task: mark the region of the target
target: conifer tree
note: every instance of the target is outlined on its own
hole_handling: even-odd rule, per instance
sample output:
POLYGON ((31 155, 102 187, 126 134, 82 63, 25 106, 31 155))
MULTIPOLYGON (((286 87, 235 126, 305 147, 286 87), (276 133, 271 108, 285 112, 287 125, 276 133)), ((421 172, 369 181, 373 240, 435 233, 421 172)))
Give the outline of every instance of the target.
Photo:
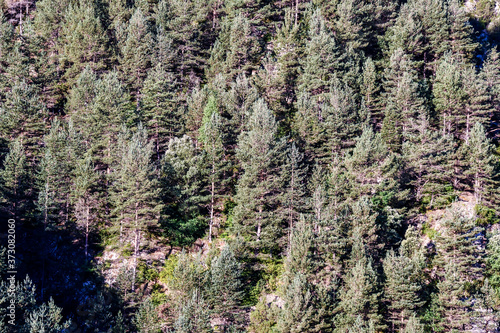
POLYGON ((230 83, 230 89, 225 97, 221 96, 222 101, 227 113, 228 114, 222 115, 228 119, 224 129, 227 138, 226 142, 232 152, 237 144, 237 138, 245 128, 247 120, 251 113, 251 109, 259 97, 257 90, 251 83, 251 81, 246 75, 239 75, 234 82, 230 83))
POLYGON ((212 260, 210 268, 208 284, 207 291, 208 289, 207 299, 213 311, 213 314, 219 317, 222 321, 223 331, 232 324, 238 321, 235 314, 239 307, 242 299, 243 293, 242 271, 240 266, 231 249, 226 246, 222 250, 220 255, 212 260))
POLYGON ((453 169, 449 167, 454 150, 453 139, 449 136, 442 136, 441 132, 436 130, 431 129, 427 117, 421 116, 413 126, 418 130, 414 133, 409 133, 407 141, 403 143, 402 150, 403 155, 406 162, 406 171, 411 177, 410 183, 414 189, 414 194, 417 201, 422 200, 425 196, 430 197, 429 207, 433 207, 435 202, 439 207, 446 192, 446 188, 451 182, 453 169))
POLYGON ((257 60, 257 56, 260 51, 260 46, 257 39, 252 32, 252 23, 243 15, 241 14, 231 19, 227 17, 223 20, 220 34, 212 49, 209 61, 210 67, 208 71, 208 76, 214 77, 218 74, 223 74, 229 82, 233 80, 239 75, 244 74, 248 75, 255 68, 257 60))
POLYGON ((286 163, 283 170, 284 176, 288 185, 283 197, 284 204, 286 205, 286 220, 288 220, 288 235, 289 233, 288 245, 290 245, 291 239, 291 232, 295 224, 299 219, 299 214, 305 213, 306 207, 305 197, 306 195, 306 185, 307 167, 304 165, 303 156, 293 142, 291 147, 289 150, 286 163))
POLYGON ((204 144, 204 150, 207 154, 206 157, 209 170, 208 182, 210 197, 209 210, 210 214, 209 233, 208 237, 210 243, 212 240, 212 234, 214 225, 216 200, 220 198, 226 190, 227 186, 230 162, 227 159, 223 142, 222 121, 215 103, 215 98, 211 96, 204 111, 203 124, 200 130, 200 138, 204 144))
POLYGON ((72 140, 70 130, 56 118, 52 123, 50 131, 44 138, 45 153, 40 163, 40 169, 38 177, 38 184, 40 195, 38 205, 40 211, 45 215, 41 218, 46 226, 49 218, 54 222, 69 222, 70 206, 71 179, 73 175, 74 166, 72 164, 79 153, 81 152, 72 140), (53 201, 51 205, 47 205, 49 201, 53 201), (52 214, 58 212, 58 216, 52 214))
POLYGON ((480 123, 476 123, 472 129, 469 139, 468 145, 461 146, 467 159, 467 168, 464 172, 465 175, 471 177, 470 182, 474 191, 474 196, 476 200, 476 204, 480 204, 481 202, 496 201, 498 195, 494 188, 496 176, 496 163, 491 151, 493 150, 489 140, 486 136, 485 129, 480 123))
POLYGON ((27 181, 28 179, 28 173, 25 150, 20 140, 16 140, 9 144, 9 152, 5 158, 3 165, 3 169, 0 174, 3 203, 5 209, 9 215, 16 219, 18 218, 25 207, 28 187, 27 181))
POLYGON ((498 110, 498 103, 500 96, 500 58, 499 53, 496 48, 493 48, 488 52, 486 60, 483 65, 482 69, 480 73, 481 81, 486 87, 489 97, 490 110, 498 110))
POLYGON ((0 132, 3 139, 12 140, 23 137, 23 142, 32 158, 32 164, 38 156, 37 151, 38 151, 45 127, 44 121, 46 120, 47 114, 46 110, 39 98, 37 89, 34 85, 30 84, 25 81, 20 81, 13 84, 11 91, 7 95, 4 103, 0 105, 0 117, 1 121, 0 132))
POLYGON ((151 69, 144 83, 144 87, 141 91, 142 98, 140 111, 140 119, 149 132, 149 137, 155 142, 155 153, 158 161, 165 150, 169 139, 175 136, 180 136, 183 128, 181 120, 182 118, 181 109, 176 104, 176 83, 172 74, 165 70, 165 66, 160 63, 151 69))
POLYGON ((367 58, 363 66, 363 81, 361 87, 361 95, 364 101, 366 107, 370 116, 371 122, 379 122, 381 117, 377 109, 377 94, 380 89, 378 85, 378 76, 374 62, 371 58, 367 58))
POLYGON ((350 154, 346 156, 345 163, 347 171, 347 175, 352 185, 350 195, 354 197, 358 195, 380 193, 384 192, 390 196, 396 194, 398 183, 397 167, 398 163, 395 156, 389 152, 379 133, 375 134, 371 128, 365 127, 361 136, 357 138, 356 145, 350 154))
POLYGON ((471 293, 472 284, 483 277, 482 266, 484 262, 484 248, 480 245, 481 239, 481 228, 475 226, 474 218, 469 217, 465 209, 453 208, 447 211, 441 222, 444 229, 436 244, 438 254, 437 263, 440 267, 439 274, 440 279, 437 285, 439 291, 438 296, 438 309, 442 318, 441 327, 446 330, 460 330, 467 329, 471 322, 471 317, 474 313, 471 293))
POLYGON ((284 299, 284 304, 277 319, 277 329, 281 332, 288 333, 309 332, 313 332, 314 311, 313 302, 313 296, 310 288, 305 276, 301 273, 295 273, 285 285, 283 293, 284 299))
MULTIPOLYGON (((319 10, 317 10, 312 15, 309 21, 308 39, 304 48, 304 56, 300 62, 301 68, 299 76, 297 81, 299 93, 308 93, 313 96, 322 94, 329 91, 329 87, 335 78, 339 78, 340 74, 342 58, 335 39, 319 10)), ((317 100, 321 103, 321 97, 317 100)))
POLYGON ((299 58, 302 51, 301 44, 299 41, 299 36, 300 30, 296 20, 294 24, 292 16, 293 12, 285 12, 284 20, 278 30, 277 29, 275 40, 273 41, 276 60, 279 64, 279 72, 280 79, 283 83, 283 95, 281 96, 282 102, 286 108, 291 108, 296 100, 295 88, 299 64, 299 58))
POLYGON ((132 93, 136 94, 137 99, 140 90, 147 75, 147 71, 151 66, 153 43, 152 35, 151 35, 146 17, 139 7, 137 8, 130 19, 128 25, 126 39, 121 50, 121 56, 120 60, 122 80, 129 88, 132 93))
POLYGON ((361 320, 365 323, 372 322, 375 327, 384 328, 380 325, 381 317, 378 313, 378 299, 380 295, 378 289, 376 273, 372 266, 371 260, 362 253, 361 257, 355 262, 353 267, 347 272, 344 278, 344 285, 340 292, 340 301, 336 310, 338 313, 335 318, 336 326, 335 332, 345 332, 354 324, 358 315, 361 316, 361 320))
POLYGON ((78 227, 83 230, 85 237, 85 258, 88 258, 88 242, 89 236, 95 227, 95 214, 92 212, 96 205, 97 196, 93 193, 97 182, 97 176, 94 171, 94 167, 89 155, 83 159, 78 161, 75 170, 75 177, 73 187, 72 200, 73 200, 75 215, 78 227))
POLYGON ((192 242, 204 234, 206 225, 205 218, 202 214, 203 208, 208 206, 210 199, 207 183, 207 168, 204 154, 191 138, 186 135, 181 138, 175 138, 171 139, 164 157, 161 163, 162 167, 161 177, 164 200, 167 204, 164 211, 164 218, 162 222, 168 235, 172 237, 174 241, 183 244, 192 242))
POLYGON ((405 140, 409 133, 415 130, 412 126, 419 117, 426 116, 429 112, 426 106, 426 101, 423 95, 423 88, 419 81, 412 67, 412 63, 401 49, 397 49, 391 57, 390 62, 390 66, 385 73, 384 88, 385 92, 382 95, 385 101, 384 111, 385 115, 382 125, 381 133, 389 147, 394 151, 399 151, 403 140, 405 140))
POLYGON ((210 322, 210 313, 207 305, 202 295, 198 290, 194 290, 191 297, 182 308, 178 317, 174 325, 175 331, 181 333, 209 333, 213 332, 210 322))
POLYGON ((209 7, 206 2, 195 0, 186 1, 172 0, 161 0, 158 5, 157 14, 157 26, 163 27, 165 31, 165 37, 172 41, 172 47, 176 52, 177 56, 174 62, 179 81, 186 87, 194 87, 199 80, 206 66, 206 60, 209 56, 209 49, 204 42, 206 38, 213 41, 213 37, 208 33, 211 27, 208 26, 209 7))
POLYGON ((114 204, 114 209, 113 213, 116 217, 116 221, 125 228, 126 234, 132 238, 131 242, 133 246, 133 265, 132 292, 135 286, 136 267, 142 239, 147 232, 158 225, 159 217, 162 205, 159 201, 160 190, 155 172, 150 161, 152 150, 152 143, 147 141, 147 132, 140 126, 138 131, 133 135, 127 148, 124 152, 116 169, 115 181, 112 185, 112 197, 111 199, 114 204))
POLYGON ((486 123, 487 119, 488 107, 487 103, 488 97, 485 87, 478 83, 478 78, 473 68, 466 67, 455 59, 455 56, 447 55, 440 62, 437 69, 433 90, 435 107, 441 120, 441 128, 446 135, 452 133, 457 137, 467 142, 473 125, 476 122, 486 123))
POLYGON ((107 56, 108 52, 107 48, 108 42, 106 33, 100 22, 95 4, 89 1, 85 1, 77 4, 69 4, 64 15, 64 23, 62 24, 61 33, 60 51, 64 67, 68 69, 64 75, 67 82, 66 89, 70 88, 74 83, 76 78, 86 66, 90 66, 95 72, 101 72, 107 65, 107 56))
POLYGON ((250 249, 265 251, 277 250, 282 244, 281 234, 282 222, 281 214, 282 178, 284 143, 276 138, 277 125, 274 117, 264 101, 260 99, 254 104, 251 116, 248 120, 247 130, 241 134, 238 141, 237 156, 244 172, 238 182, 236 200, 238 204, 235 209, 235 231, 248 240, 250 249))
POLYGON ((151 298, 148 298, 140 304, 139 308, 135 314, 133 321, 139 333, 149 333, 158 332, 161 330, 161 326, 160 319, 158 315, 158 311, 156 306, 152 302, 151 298))
POLYGON ((423 287, 421 280, 423 267, 423 253, 418 245, 415 249, 411 249, 410 242, 419 242, 418 238, 411 239, 415 234, 414 230, 410 227, 406 234, 405 245, 401 246, 398 256, 391 249, 387 254, 383 263, 384 271, 386 277, 385 288, 385 299, 388 304, 389 316, 392 331, 404 329, 408 326, 411 316, 417 310, 424 305, 421 295, 423 287))
POLYGON ((51 297, 48 302, 49 303, 44 303, 31 312, 30 311, 29 316, 26 321, 26 325, 27 331, 32 332, 40 332, 55 333, 60 332, 65 330, 71 325, 69 320, 65 322, 61 323, 63 317, 62 312, 62 308, 55 305, 54 301, 51 297))
POLYGON ((366 48, 371 43, 371 27, 370 22, 372 18, 370 16, 373 11, 373 6, 370 2, 366 2, 362 0, 340 0, 336 9, 335 30, 338 33, 341 40, 346 45, 346 49, 352 48, 352 49, 357 50, 366 48))

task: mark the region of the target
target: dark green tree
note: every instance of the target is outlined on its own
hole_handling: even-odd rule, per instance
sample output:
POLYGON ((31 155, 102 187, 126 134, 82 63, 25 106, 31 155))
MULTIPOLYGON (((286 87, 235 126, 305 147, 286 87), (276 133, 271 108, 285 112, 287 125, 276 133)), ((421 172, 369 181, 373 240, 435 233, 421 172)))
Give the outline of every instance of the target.
POLYGON ((274 116, 261 98, 254 104, 251 116, 248 119, 247 130, 241 134, 238 141, 237 156, 244 171, 237 184, 236 206, 234 219, 235 225, 235 232, 243 236, 248 243, 249 248, 258 251, 271 251, 276 250, 283 246, 282 231, 284 221, 280 218, 282 206, 283 181, 282 177, 285 147, 283 141, 276 138, 277 126, 274 116))
POLYGON ((113 176, 114 180, 112 186, 111 200, 114 206, 113 214, 120 229, 120 241, 126 240, 130 240, 133 247, 133 271, 132 284, 131 288, 134 292, 137 262, 142 240, 145 234, 158 225, 161 210, 163 205, 159 202, 160 196, 160 188, 156 173, 150 160, 152 152, 152 143, 147 141, 147 133, 141 126, 132 137, 126 148, 123 152, 119 163, 113 176))

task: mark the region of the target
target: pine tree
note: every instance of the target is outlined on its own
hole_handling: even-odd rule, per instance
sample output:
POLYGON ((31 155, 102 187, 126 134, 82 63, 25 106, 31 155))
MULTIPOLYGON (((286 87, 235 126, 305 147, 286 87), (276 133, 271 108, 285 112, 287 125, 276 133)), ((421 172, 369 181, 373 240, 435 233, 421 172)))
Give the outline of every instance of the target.
POLYGON ((38 205, 43 216, 42 219, 46 227, 49 219, 56 223, 69 221, 70 207, 71 178, 73 175, 74 166, 72 164, 76 155, 80 153, 79 147, 73 147, 72 144, 69 130, 56 118, 52 123, 50 131, 44 138, 45 153, 40 163, 40 169, 38 177, 38 186, 40 194, 38 205), (52 202, 49 206, 50 200, 52 202))
POLYGON ((13 140, 23 137, 24 144, 32 159, 31 163, 35 162, 38 156, 37 152, 40 146, 40 142, 45 128, 44 122, 47 116, 46 110, 40 100, 37 89, 34 85, 29 84, 25 81, 20 81, 13 84, 11 91, 7 95, 4 103, 0 107, 0 118, 1 122, 0 131, 2 138, 9 140, 13 140))
POLYGON ((377 94, 380 89, 378 83, 378 73, 377 73, 374 61, 368 57, 363 65, 363 81, 361 87, 361 95, 364 101, 366 107, 368 111, 372 122, 379 123, 381 116, 378 111, 377 105, 377 94))
POLYGON ((450 22, 450 51, 462 58, 464 62, 471 63, 473 62, 476 51, 478 47, 478 43, 474 42, 473 39, 474 30, 469 21, 466 10, 462 4, 455 0, 449 2, 448 11, 448 18, 450 22))
MULTIPOLYGON (((130 106, 130 97, 119 80, 117 72, 110 72, 90 86, 90 91, 83 90, 83 94, 74 96, 78 100, 72 103, 76 105, 89 104, 83 112, 73 111, 72 117, 76 130, 82 134, 83 140, 92 153, 93 159, 96 163, 97 168, 101 170, 105 169, 108 176, 111 171, 110 166, 117 163, 118 156, 113 156, 111 148, 118 143, 118 137, 123 125, 130 127, 134 125, 137 116, 130 106)), ((80 87, 93 79, 92 75, 87 71, 81 74, 80 87)))
POLYGON ((285 285, 283 293, 284 304, 278 316, 277 325, 278 332, 288 333, 309 332, 313 332, 313 321, 314 317, 313 296, 309 284, 303 274, 299 273, 295 273, 285 285))
POLYGON ((248 240, 250 249, 265 251, 273 251, 278 249, 282 246, 281 231, 283 224, 280 214, 282 189, 282 176, 284 143, 276 138, 277 125, 273 115, 262 100, 258 100, 253 107, 253 111, 248 121, 247 130, 241 134, 238 141, 237 156, 244 172, 238 182, 236 199, 237 205, 235 209, 235 231, 248 240))
POLYGON ((378 299, 380 295, 378 288, 376 274, 372 266, 371 260, 363 254, 356 262, 350 271, 348 271, 344 278, 344 285, 340 292, 340 301, 337 309, 338 313, 335 317, 336 327, 335 332, 345 332, 354 324, 358 315, 361 316, 361 320, 366 323, 371 321, 375 327, 384 328, 380 325, 381 317, 378 313, 378 299))
MULTIPOLYGON (((416 249, 417 253, 410 253, 413 251, 408 251, 407 246, 402 245, 398 256, 391 249, 387 254, 383 263, 384 271, 386 277, 385 288, 385 299, 388 304, 389 314, 389 318, 392 325, 392 331, 405 328, 407 326, 412 314, 426 303, 422 300, 421 295, 423 287, 421 282, 423 266, 423 252, 418 248, 416 249)), ((412 235, 413 231, 409 228, 406 241, 411 241, 407 238, 412 235)))
POLYGON ((75 207, 74 209, 78 227, 83 230, 85 237, 85 258, 88 258, 88 237, 95 227, 95 215, 92 210, 95 209, 97 199, 95 193, 93 193, 97 182, 97 176, 94 171, 94 166, 89 156, 88 155, 85 159, 78 161, 75 170, 75 177, 73 185, 72 201, 73 201, 75 207))
POLYGON ((371 128, 365 127, 361 136, 357 138, 356 145, 350 154, 346 156, 345 163, 352 189, 350 195, 354 197, 369 194, 379 194, 392 196, 396 194, 398 188, 397 161, 395 155, 389 152, 379 133, 375 134, 371 128))
POLYGON ((288 220, 288 244, 290 247, 292 229, 299 219, 300 213, 305 213, 306 207, 305 197, 306 195, 306 186, 307 166, 304 165, 303 156, 299 151, 294 142, 292 145, 288 153, 287 161, 284 167, 284 176, 288 185, 283 197, 283 200, 286 207, 286 220, 288 220))
POLYGON ((26 203, 28 184, 27 185, 28 173, 25 150, 20 140, 16 140, 9 144, 9 152, 5 158, 3 165, 3 169, 0 173, 2 195, 4 208, 10 216, 17 220, 20 216, 25 207, 26 203))
POLYGON ((496 162, 491 152, 493 150, 489 140, 486 136, 485 129, 480 123, 476 123, 472 129, 469 139, 468 145, 461 146, 465 153, 463 155, 467 157, 466 162, 467 168, 464 172, 465 175, 471 177, 470 182, 474 191, 474 196, 476 200, 476 204, 480 204, 482 202, 494 202, 498 198, 495 190, 496 168, 496 162))
POLYGON ((341 0, 338 4, 336 10, 335 31, 338 33, 341 40, 346 45, 346 49, 352 48, 352 49, 357 50, 367 48, 370 43, 371 45, 370 16, 373 11, 373 6, 370 2, 366 2, 362 0, 341 0))
POLYGON ((368 115, 365 109, 359 107, 354 98, 354 91, 346 85, 337 82, 329 88, 330 92, 323 94, 320 103, 315 102, 315 98, 307 94, 299 95, 297 106, 296 120, 294 126, 295 131, 302 137, 306 144, 306 149, 309 153, 317 162, 324 163, 331 162, 335 153, 339 154, 355 145, 355 137, 360 135, 363 127, 368 121, 368 115))
POLYGON ((209 233, 209 241, 211 243, 215 217, 216 201, 222 197, 223 193, 227 191, 227 186, 230 163, 227 158, 223 141, 223 133, 222 120, 217 109, 215 98, 211 96, 204 111, 203 124, 200 130, 200 138, 203 142, 209 171, 208 181, 210 197, 209 210, 210 214, 209 233))
POLYGON ((165 206, 164 217, 162 223, 165 230, 174 242, 178 242, 178 244, 190 244, 205 233, 206 223, 203 208, 208 206, 210 199, 207 182, 208 179, 207 174, 208 170, 204 154, 191 138, 185 135, 181 138, 175 138, 171 139, 164 157, 161 163, 162 167, 161 174, 162 187, 164 191, 162 195, 164 202, 169 203, 165 206))
POLYGON ((177 55, 174 62, 178 79, 184 87, 193 88, 199 81, 201 76, 206 66, 206 60, 209 56, 209 48, 204 41, 209 40, 214 41, 210 33, 212 31, 208 25, 209 7, 204 1, 192 0, 188 1, 172 0, 161 0, 158 5, 157 16, 157 25, 164 28, 166 38, 172 41, 172 47, 175 51, 177 55))
POLYGON ((231 81, 241 74, 250 74, 253 69, 255 69, 257 61, 257 56, 261 48, 256 37, 252 34, 252 24, 244 15, 240 14, 232 19, 226 17, 222 24, 221 31, 217 40, 212 49, 209 62, 210 67, 207 74, 210 77, 214 77, 218 74, 223 74, 227 81, 231 81))
POLYGON ((133 320, 135 326, 140 333, 152 333, 161 331, 161 326, 160 319, 158 315, 158 311, 156 306, 152 302, 151 298, 146 298, 140 305, 137 311, 133 320))
POLYGON ((243 293, 242 271, 241 267, 230 248, 226 246, 222 250, 220 255, 212 260, 209 273, 208 285, 207 290, 208 290, 207 299, 213 310, 213 314, 221 319, 223 331, 232 324, 238 321, 235 313, 240 305, 242 299, 243 293))
POLYGON ((158 161, 165 151, 169 139, 175 136, 178 137, 182 133, 183 127, 181 120, 182 115, 181 112, 183 110, 176 105, 176 83, 172 74, 166 70, 163 64, 160 63, 153 68, 149 72, 141 92, 142 97, 140 111, 140 118, 142 122, 148 130, 149 136, 155 143, 155 153, 158 161))
POLYGON ((63 318, 62 313, 62 308, 55 305, 54 300, 50 297, 48 304, 44 303, 37 308, 33 311, 29 313, 29 317, 27 318, 26 325, 27 331, 32 332, 40 332, 55 333, 63 331, 67 329, 70 325, 71 321, 69 320, 65 322, 61 323, 63 318))
POLYGON ((488 95, 485 87, 480 84, 473 68, 465 67, 455 59, 455 56, 447 55, 440 62, 436 72, 436 76, 433 89, 435 107, 441 120, 443 133, 449 134, 452 133, 457 137, 462 139, 468 143, 470 131, 475 122, 487 123, 486 116, 489 108, 487 104, 488 99, 488 95))
POLYGON ((453 170, 450 166, 451 159, 455 149, 451 136, 442 136, 441 132, 436 130, 431 129, 427 117, 421 116, 416 124, 412 125, 417 129, 417 133, 409 133, 407 141, 403 143, 402 150, 403 156, 406 163, 406 168, 405 172, 410 176, 410 183, 414 189, 414 194, 417 201, 421 201, 425 197, 430 197, 429 204, 430 208, 435 205, 440 206, 446 198, 446 188, 451 183, 453 170))
POLYGON ((209 333, 213 332, 210 322, 210 313, 207 305, 204 299, 198 290, 194 290, 191 297, 182 308, 178 317, 174 324, 175 332, 184 333, 209 333))
POLYGON ((73 86, 75 79, 86 66, 90 66, 94 71, 99 72, 106 68, 108 52, 107 48, 108 42, 106 32, 102 26, 97 14, 97 9, 93 2, 88 1, 77 4, 69 4, 64 15, 64 22, 61 29, 60 44, 63 67, 67 69, 64 75, 66 82, 66 90, 73 86))
POLYGON ((419 117, 426 116, 429 112, 427 108, 426 101, 423 95, 424 90, 415 73, 412 69, 412 63, 401 49, 397 49, 391 57, 390 66, 385 73, 384 88, 385 92, 382 95, 385 101, 384 111, 385 115, 382 125, 381 133, 389 147, 394 151, 400 151, 402 143, 406 138, 410 132, 415 130, 412 125, 419 117))
MULTIPOLYGON (((482 69, 480 73, 481 81, 485 86, 489 96, 489 104, 492 111, 498 110, 500 94, 500 58, 499 53, 496 48, 492 48, 488 53, 485 61, 484 61, 482 69)), ((497 113, 496 111, 494 115, 497 113)))
POLYGON ((136 94, 136 98, 140 98, 138 95, 140 90, 147 75, 147 71, 151 67, 153 43, 152 35, 151 35, 146 17, 139 7, 137 8, 130 19, 127 30, 127 37, 121 50, 121 56, 120 60, 122 80, 128 87, 133 94, 136 94))
MULTIPOLYGON (((137 262, 142 238, 150 229, 157 226, 162 205, 159 201, 160 190, 155 172, 150 161, 152 150, 152 143, 147 141, 147 133, 143 128, 139 127, 138 131, 131 138, 127 148, 123 153, 119 164, 116 169, 115 181, 112 185, 112 197, 111 199, 114 204, 114 209, 113 213, 116 217, 117 224, 120 224, 120 232, 124 228, 127 236, 131 236, 131 242, 133 246, 133 266, 132 291, 134 291, 137 262)), ((119 234, 122 240, 123 235, 119 234)))
POLYGON ((440 267, 437 287, 439 291, 438 296, 438 309, 443 319, 441 325, 444 330, 460 330, 467 329, 471 322, 473 302, 471 293, 474 287, 474 282, 482 278, 482 270, 484 254, 484 249, 481 245, 481 228, 475 226, 474 218, 469 217, 465 209, 456 208, 447 210, 441 222, 444 229, 436 243, 438 256, 437 263, 440 267))
MULTIPOLYGON (((299 93, 308 93, 314 96, 321 95, 327 91, 334 78, 339 78, 340 74, 342 58, 335 39, 333 35, 327 26, 326 21, 318 10, 314 12, 309 21, 308 39, 304 48, 304 55, 300 62, 301 68, 297 81, 299 93)), ((318 102, 322 101, 321 97, 318 97, 318 102)))

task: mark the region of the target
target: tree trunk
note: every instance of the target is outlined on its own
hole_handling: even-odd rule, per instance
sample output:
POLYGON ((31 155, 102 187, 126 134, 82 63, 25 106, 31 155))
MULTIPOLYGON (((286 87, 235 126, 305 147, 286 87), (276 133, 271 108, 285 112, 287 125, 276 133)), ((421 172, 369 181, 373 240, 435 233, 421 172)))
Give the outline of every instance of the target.
POLYGON ((138 203, 136 203, 135 208, 135 231, 134 250, 133 267, 132 286, 131 291, 134 292, 135 288, 136 273, 137 263, 138 250, 139 246, 140 234, 138 223, 138 203))

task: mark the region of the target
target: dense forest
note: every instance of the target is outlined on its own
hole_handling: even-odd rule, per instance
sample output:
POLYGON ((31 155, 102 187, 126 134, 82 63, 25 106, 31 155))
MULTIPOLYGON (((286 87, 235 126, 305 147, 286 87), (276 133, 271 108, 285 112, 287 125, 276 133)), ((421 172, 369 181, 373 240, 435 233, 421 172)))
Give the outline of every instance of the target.
POLYGON ((205 333, 210 332, 294 333, 305 332, 497 332, 500 328, 500 50, 500 2, 495 0, 288 0, 2 0, 0 7, 0 275, 0 332, 40 333, 129 332, 205 333))

